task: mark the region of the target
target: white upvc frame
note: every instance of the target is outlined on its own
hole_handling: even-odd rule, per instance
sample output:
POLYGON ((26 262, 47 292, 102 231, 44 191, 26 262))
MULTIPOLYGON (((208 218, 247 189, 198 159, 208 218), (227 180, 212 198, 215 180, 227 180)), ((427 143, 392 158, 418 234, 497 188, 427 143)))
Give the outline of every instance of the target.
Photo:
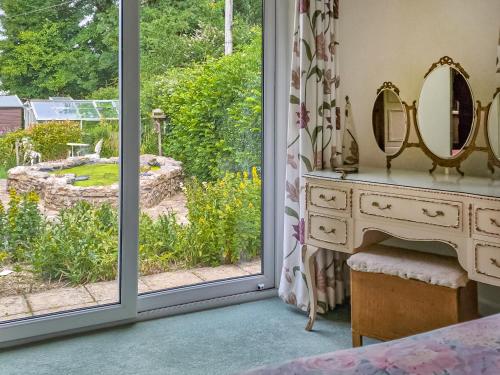
MULTIPOLYGON (((277 0, 263 0, 263 97, 262 168, 263 191, 262 198, 262 235, 263 239, 262 254, 262 274, 218 281, 162 291, 158 291, 140 295, 138 303, 138 312, 142 313, 153 310, 173 308, 177 309, 182 305, 210 300, 214 300, 229 296, 242 295, 258 291, 262 292, 275 288, 275 206, 276 169, 275 171, 276 148, 275 103, 276 39, 277 19, 276 8, 277 0)), ((269 293, 261 293, 265 296, 269 296, 269 293)), ((165 315, 170 314, 166 310, 165 315)))
POLYGON ((18 344, 36 339, 47 338, 92 327, 136 320, 137 312, 138 226, 139 198, 139 155, 140 127, 139 104, 139 0, 121 0, 120 5, 120 91, 121 114, 120 123, 120 144, 121 148, 120 161, 120 238, 119 272, 120 302, 116 304, 59 313, 0 324, 0 348, 18 344))
MULTIPOLYGON (((284 160, 283 155, 277 155, 277 144, 281 144, 283 136, 282 128, 275 123, 283 117, 276 113, 276 95, 286 95, 287 88, 276 86, 276 71, 289 63, 284 52, 289 46, 277 45, 276 40, 278 27, 281 34, 286 31, 286 15, 276 13, 278 0, 264 0, 263 49, 263 164, 262 168, 263 184, 263 234, 262 274, 146 294, 138 296, 137 276, 138 264, 139 171, 140 131, 139 29, 140 0, 120 0, 120 106, 121 110, 120 129, 121 152, 120 159, 120 273, 120 303, 32 318, 0 324, 0 348, 6 347, 58 336, 153 318, 265 298, 276 295, 276 286, 279 279, 279 271, 275 266, 281 258, 281 252, 276 250, 276 234, 283 232, 275 226, 276 218, 281 215, 276 208, 276 199, 282 196, 281 182, 276 177, 275 160, 284 160)), ((280 105, 281 112, 286 110, 286 105, 280 105)))

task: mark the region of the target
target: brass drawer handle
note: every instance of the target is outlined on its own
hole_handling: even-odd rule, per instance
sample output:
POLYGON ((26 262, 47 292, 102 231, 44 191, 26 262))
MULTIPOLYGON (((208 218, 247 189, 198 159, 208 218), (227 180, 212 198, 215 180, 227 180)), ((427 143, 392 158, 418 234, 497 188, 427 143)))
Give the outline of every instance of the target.
POLYGON ((490 220, 492 225, 497 226, 495 227, 500 228, 500 223, 498 223, 498 221, 496 219, 492 218, 490 220))
POLYGON ((426 208, 423 208, 422 210, 425 215, 432 218, 440 217, 444 217, 445 215, 445 213, 443 211, 439 210, 437 211, 433 214, 429 212, 426 208))
POLYGON ((392 207, 392 205, 390 204, 385 205, 387 206, 382 207, 380 203, 376 201, 374 202, 372 202, 372 206, 377 208, 381 210, 390 210, 392 207))
POLYGON ((498 268, 500 268, 500 262, 494 258, 490 258, 491 262, 491 264, 497 267, 498 268))
POLYGON ((325 201, 326 202, 332 202, 336 200, 336 197, 334 196, 330 197, 332 198, 327 198, 324 194, 320 194, 319 197, 321 199, 325 201))
POLYGON ((334 234, 336 233, 336 229, 334 228, 330 229, 332 230, 327 230, 324 226, 320 226, 319 229, 320 230, 326 234, 334 234))

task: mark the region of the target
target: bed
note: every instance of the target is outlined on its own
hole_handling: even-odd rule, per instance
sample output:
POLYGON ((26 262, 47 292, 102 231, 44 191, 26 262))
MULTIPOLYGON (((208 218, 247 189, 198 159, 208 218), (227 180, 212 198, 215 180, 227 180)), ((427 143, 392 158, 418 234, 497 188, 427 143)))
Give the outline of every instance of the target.
POLYGON ((500 375, 500 314, 397 340, 353 349, 338 351, 318 356, 297 359, 281 365, 257 369, 244 373, 248 375, 297 375, 301 374, 314 375, 326 374, 333 375, 420 375, 500 375))

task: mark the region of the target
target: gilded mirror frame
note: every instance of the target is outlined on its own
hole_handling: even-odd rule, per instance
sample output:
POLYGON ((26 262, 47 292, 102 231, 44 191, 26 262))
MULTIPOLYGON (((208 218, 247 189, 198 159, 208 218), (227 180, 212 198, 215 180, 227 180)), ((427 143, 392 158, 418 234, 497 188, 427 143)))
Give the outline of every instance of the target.
POLYGON ((491 142, 489 132, 489 117, 491 108, 494 101, 497 95, 500 95, 500 87, 498 87, 493 95, 493 99, 486 108, 485 113, 485 119, 484 134, 487 146, 488 159, 487 166, 491 173, 495 173, 495 167, 500 168, 500 160, 494 152, 491 142))
MULTIPOLYGON (((432 152, 425 142, 422 135, 417 114, 418 111, 414 101, 413 117, 415 128, 419 143, 412 145, 421 149, 424 153, 433 163, 432 168, 428 171, 431 173, 435 171, 438 166, 448 168, 455 168, 459 174, 463 176, 465 174, 461 169, 461 164, 469 157, 471 153, 477 150, 476 141, 479 131, 479 125, 481 121, 481 105, 479 101, 477 101, 475 110, 473 110, 473 116, 470 133, 461 151, 456 155, 449 158, 444 158, 439 156, 432 152)), ((472 93, 472 89, 468 81, 470 77, 460 63, 456 62, 449 56, 444 56, 438 61, 432 64, 429 70, 424 76, 424 80, 436 69, 443 66, 448 66, 456 70, 465 78, 471 94, 472 100, 474 100, 472 93)))

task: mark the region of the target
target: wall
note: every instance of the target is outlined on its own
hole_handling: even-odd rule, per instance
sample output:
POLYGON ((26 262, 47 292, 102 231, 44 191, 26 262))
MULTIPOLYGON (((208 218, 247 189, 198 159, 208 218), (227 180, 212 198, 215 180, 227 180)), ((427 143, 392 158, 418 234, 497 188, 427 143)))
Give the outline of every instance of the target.
MULTIPOLYGON (((340 44, 339 53, 339 69, 341 80, 339 97, 341 106, 345 105, 344 98, 348 94, 352 107, 352 118, 359 141, 361 165, 385 167, 385 156, 378 148, 373 135, 371 117, 377 89, 386 81, 392 81, 401 91, 401 98, 409 104, 418 99, 425 75, 431 65, 446 54, 460 63, 469 74, 474 100, 480 100, 483 106, 491 101, 493 93, 500 84, 500 74, 496 74, 496 64, 498 37, 500 26, 500 0, 470 1, 466 0, 345 0, 341 3, 341 13, 338 39, 340 44)), ((392 163, 394 167, 426 170, 431 167, 431 163, 420 150, 410 149, 392 163)), ((500 312, 500 288, 480 285, 481 313, 500 312)), ((486 154, 479 153, 466 162, 464 167, 467 174, 486 174, 486 154)), ((484 143, 484 137, 480 137, 480 142, 484 143)))
MULTIPOLYGON (((401 98, 409 104, 418 99, 425 75, 431 65, 446 54, 460 63, 469 74, 474 100, 480 100, 484 106, 492 100, 492 95, 500 84, 500 74, 496 74, 496 63, 498 39, 500 24, 500 0, 471 1, 467 0, 346 0, 341 2, 341 15, 338 39, 340 43, 339 65, 341 80, 340 95, 342 107, 346 95, 350 96, 353 112, 353 119, 359 139, 361 163, 365 165, 385 166, 384 154, 379 150, 372 136, 371 113, 377 90, 384 81, 392 81, 401 91, 401 98)), ((394 162, 395 167, 408 167, 425 170, 430 168, 431 163, 420 150, 410 149, 394 162)), ((486 174, 486 154, 479 153, 466 162, 465 169, 468 174, 486 174)))

